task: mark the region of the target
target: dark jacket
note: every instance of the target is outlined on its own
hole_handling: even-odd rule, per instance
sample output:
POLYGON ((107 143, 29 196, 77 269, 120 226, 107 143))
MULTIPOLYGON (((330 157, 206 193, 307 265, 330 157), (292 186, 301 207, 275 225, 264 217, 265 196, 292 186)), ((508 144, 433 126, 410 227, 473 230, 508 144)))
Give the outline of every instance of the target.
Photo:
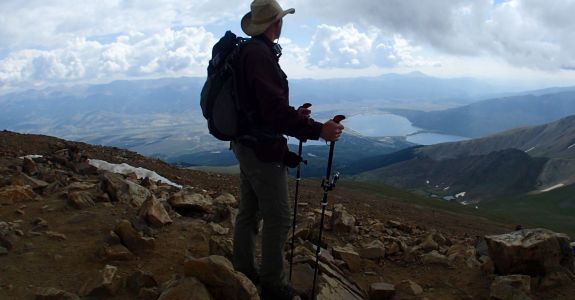
POLYGON ((263 162, 282 162, 288 154, 287 141, 282 135, 292 136, 302 140, 312 139, 317 140, 320 136, 322 124, 299 114, 295 108, 289 105, 289 91, 287 77, 279 65, 279 59, 272 48, 276 45, 263 36, 256 36, 254 41, 249 42, 242 50, 236 71, 236 82, 240 104, 245 113, 246 121, 240 130, 246 138, 240 138, 239 142, 254 149, 257 156, 263 162))

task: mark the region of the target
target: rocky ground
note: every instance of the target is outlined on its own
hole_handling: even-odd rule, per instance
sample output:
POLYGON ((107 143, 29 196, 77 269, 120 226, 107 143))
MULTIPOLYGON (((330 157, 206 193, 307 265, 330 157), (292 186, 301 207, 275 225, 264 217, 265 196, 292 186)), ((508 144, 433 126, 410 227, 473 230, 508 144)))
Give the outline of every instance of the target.
MULTIPOLYGON (((233 271, 229 262, 234 218, 237 211, 239 189, 237 177, 178 169, 157 160, 150 159, 122 149, 94 146, 42 136, 0 132, 0 299, 258 299, 257 290, 246 277, 233 271), (129 174, 117 174, 98 169, 89 163, 90 158, 150 169, 184 187, 178 187, 129 174), (21 158, 27 155, 42 155, 37 157, 21 158)), ((573 299, 575 294, 575 278, 568 237, 543 230, 525 230, 507 234, 514 226, 414 206, 395 200, 338 188, 330 194, 319 276, 318 299, 490 299, 573 299)), ((293 278, 294 285, 306 291, 311 289, 322 190, 315 181, 303 181, 300 199, 293 278)))

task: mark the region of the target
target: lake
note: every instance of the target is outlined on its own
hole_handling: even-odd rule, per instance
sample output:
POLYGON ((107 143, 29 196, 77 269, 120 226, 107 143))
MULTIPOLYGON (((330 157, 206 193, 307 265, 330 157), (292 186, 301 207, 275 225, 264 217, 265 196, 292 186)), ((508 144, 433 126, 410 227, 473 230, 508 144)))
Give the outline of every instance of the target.
POLYGON ((344 121, 346 128, 351 129, 365 136, 374 137, 397 136, 406 136, 407 141, 418 144, 425 145, 429 145, 447 142, 459 141, 469 139, 465 137, 436 133, 425 132, 425 130, 414 126, 407 118, 389 113, 365 113, 363 114, 353 115, 344 121))

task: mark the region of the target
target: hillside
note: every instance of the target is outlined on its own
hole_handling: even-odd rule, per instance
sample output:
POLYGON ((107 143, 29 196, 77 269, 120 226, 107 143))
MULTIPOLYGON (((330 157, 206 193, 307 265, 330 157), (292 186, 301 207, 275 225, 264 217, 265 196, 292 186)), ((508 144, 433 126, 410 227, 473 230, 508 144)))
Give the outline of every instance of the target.
POLYGON ((529 93, 531 94, 485 100, 462 106, 445 110, 425 112, 405 110, 388 110, 396 114, 402 115, 409 119, 415 126, 448 134, 476 138, 482 137, 502 131, 515 128, 548 123, 570 115, 575 114, 575 92, 571 89, 560 90, 552 89, 529 93))
MULTIPOLYGON (((0 272, 8 276, 0 276, 0 299, 22 299, 35 297, 73 297, 76 293, 86 298, 127 299, 154 299, 177 293, 209 293, 216 299, 242 299, 255 290, 221 261, 226 259, 206 256, 217 254, 229 257, 232 222, 239 192, 237 177, 178 169, 157 160, 147 158, 126 150, 66 141, 45 136, 0 132, 0 222, 0 272), (184 188, 130 174, 122 175, 95 168, 91 165, 94 160, 121 163, 154 171, 184 188), (19 190, 25 193, 6 197, 8 191, 19 190), (206 276, 216 271, 222 279, 206 276), (33 155, 42 155, 24 159, 18 157, 33 155), (100 270, 106 270, 104 280, 100 270)), ((322 261, 321 281, 318 299, 331 299, 335 295, 347 295, 348 299, 364 299, 371 283, 390 282, 397 288, 393 299, 413 299, 413 292, 431 299, 485 299, 489 297, 491 278, 484 272, 492 272, 483 262, 489 259, 474 248, 476 236, 506 232, 513 227, 473 216, 473 210, 444 203, 442 208, 429 209, 424 206, 411 204, 418 196, 388 190, 384 195, 343 186, 330 193, 330 202, 338 205, 329 209, 334 227, 326 232, 325 243, 328 248, 322 261), (375 238, 381 240, 381 254, 376 259, 349 255, 351 247, 362 253, 375 238)), ((313 243, 321 190, 316 181, 302 181, 300 214, 295 270, 295 285, 303 289, 309 289, 310 262, 308 243, 313 243)), ((539 299, 565 299, 575 291, 575 285, 566 282, 550 288, 535 288, 532 294, 539 299)))

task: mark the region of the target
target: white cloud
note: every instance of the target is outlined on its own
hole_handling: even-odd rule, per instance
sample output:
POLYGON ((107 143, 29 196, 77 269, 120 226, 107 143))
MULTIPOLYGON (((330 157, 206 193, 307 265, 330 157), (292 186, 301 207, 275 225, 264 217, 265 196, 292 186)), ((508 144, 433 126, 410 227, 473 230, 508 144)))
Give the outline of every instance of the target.
POLYGON ((473 56, 489 58, 501 58, 518 67, 547 70, 573 69, 575 65, 575 19, 573 15, 575 8, 575 2, 571 0, 540 1, 536 0, 510 0, 496 5, 493 0, 437 0, 431 1, 409 0, 384 0, 380 1, 364 0, 316 0, 312 1, 292 0, 292 4, 308 17, 319 17, 321 21, 333 24, 353 22, 367 26, 375 26, 388 35, 398 34, 415 45, 432 48, 440 52, 454 56, 473 56))
POLYGON ((166 76, 203 75, 208 61, 211 55, 211 47, 216 42, 216 38, 202 27, 192 27, 178 30, 167 29, 159 33, 148 36, 135 32, 118 37, 115 42, 105 44, 80 38, 68 43, 65 47, 48 50, 23 50, 12 53, 6 58, 0 61, 0 83, 4 86, 39 86, 49 83, 85 81, 123 77, 166 76))

